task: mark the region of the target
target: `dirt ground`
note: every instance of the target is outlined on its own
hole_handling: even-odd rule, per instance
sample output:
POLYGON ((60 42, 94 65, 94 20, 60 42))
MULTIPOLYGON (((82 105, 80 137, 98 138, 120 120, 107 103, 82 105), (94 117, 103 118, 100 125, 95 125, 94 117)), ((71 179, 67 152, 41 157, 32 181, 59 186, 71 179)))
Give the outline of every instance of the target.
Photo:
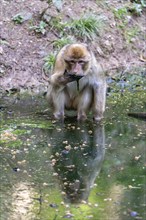
MULTIPOLYGON (((49 42, 53 42, 56 38, 55 34, 48 30, 45 35, 39 35, 30 30, 30 26, 40 22, 42 12, 47 9, 48 5, 46 1, 34 0, 1 0, 0 37, 0 54, 1 58, 0 63, 0 73, 1 91, 8 91, 15 89, 33 91, 38 94, 41 91, 45 91, 47 87, 47 82, 42 77, 42 69, 44 62, 44 57, 53 51, 53 45, 49 42), (19 13, 23 13, 25 20, 22 24, 15 24, 12 18, 19 13)), ((145 42, 144 38, 145 34, 145 13, 144 9, 141 16, 129 16, 129 27, 138 27, 139 33, 131 40, 130 44, 127 43, 123 36, 122 30, 118 28, 116 20, 112 11, 114 8, 121 7, 125 1, 97 1, 93 0, 89 1, 74 1, 68 0, 70 1, 64 1, 62 12, 55 10, 53 5, 50 6, 47 11, 52 17, 52 13, 61 14, 62 19, 70 19, 78 17, 87 11, 95 13, 104 17, 106 24, 105 29, 101 36, 97 36, 93 41, 89 43, 95 53, 97 58, 104 68, 104 69, 109 70, 109 74, 113 73, 110 69, 114 68, 118 71, 125 69, 136 67, 144 66, 144 54, 145 42)))

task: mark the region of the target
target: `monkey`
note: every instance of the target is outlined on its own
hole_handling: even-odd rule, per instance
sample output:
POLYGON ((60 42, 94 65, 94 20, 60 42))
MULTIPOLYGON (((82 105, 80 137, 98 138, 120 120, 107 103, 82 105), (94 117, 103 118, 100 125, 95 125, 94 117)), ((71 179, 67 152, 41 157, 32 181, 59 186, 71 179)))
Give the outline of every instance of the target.
POLYGON ((65 115, 65 110, 73 110, 77 111, 77 121, 83 121, 87 119, 87 112, 92 111, 94 121, 100 121, 103 117, 105 109, 106 95, 106 78, 103 69, 97 61, 93 52, 89 48, 86 44, 80 43, 75 43, 66 45, 60 50, 56 57, 54 66, 53 71, 49 78, 49 83, 46 97, 49 103, 53 108, 53 114, 55 119, 64 119, 65 115))

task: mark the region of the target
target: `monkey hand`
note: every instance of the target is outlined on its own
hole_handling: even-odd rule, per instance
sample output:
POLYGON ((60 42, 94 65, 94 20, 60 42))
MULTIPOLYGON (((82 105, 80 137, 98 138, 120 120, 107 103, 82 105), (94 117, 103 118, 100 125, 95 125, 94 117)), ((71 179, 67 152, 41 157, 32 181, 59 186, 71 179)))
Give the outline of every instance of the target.
POLYGON ((77 74, 79 75, 72 73, 70 73, 65 70, 64 76, 67 78, 68 78, 69 81, 76 81, 81 79, 84 75, 82 74, 77 74))

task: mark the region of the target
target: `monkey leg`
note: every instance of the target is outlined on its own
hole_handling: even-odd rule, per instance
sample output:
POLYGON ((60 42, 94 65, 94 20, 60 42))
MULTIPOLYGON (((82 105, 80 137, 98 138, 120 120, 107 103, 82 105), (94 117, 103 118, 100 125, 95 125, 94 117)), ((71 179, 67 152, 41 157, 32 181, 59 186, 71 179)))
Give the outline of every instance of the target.
POLYGON ((55 86, 49 85, 48 91, 47 94, 47 99, 49 103, 49 104, 53 109, 53 114, 55 119, 64 119, 64 111, 65 107, 69 102, 69 95, 65 87, 64 89, 56 88, 55 86))
POLYGON ((77 119, 83 121, 87 119, 87 118, 86 114, 89 109, 90 109, 92 101, 92 89, 89 87, 85 87, 77 97, 77 98, 75 99, 74 106, 77 110, 77 119))
POLYGON ((60 93, 54 97, 53 98, 53 115, 55 119, 64 119, 64 101, 65 103, 64 97, 64 93, 62 93, 64 92, 60 93))

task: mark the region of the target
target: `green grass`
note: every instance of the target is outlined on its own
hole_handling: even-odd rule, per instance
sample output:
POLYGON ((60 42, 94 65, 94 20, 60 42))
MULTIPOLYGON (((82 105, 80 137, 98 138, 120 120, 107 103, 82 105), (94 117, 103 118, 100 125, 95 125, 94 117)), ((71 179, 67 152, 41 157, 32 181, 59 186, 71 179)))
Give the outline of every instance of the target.
POLYGON ((122 20, 126 18, 124 17, 128 15, 128 11, 126 7, 123 7, 119 8, 117 10, 117 8, 113 10, 113 12, 116 18, 121 20, 122 18, 122 20))
POLYGON ((43 69, 45 72, 52 71, 55 61, 55 59, 56 55, 53 53, 50 54, 44 58, 44 62, 43 69))
POLYGON ((50 31, 53 31, 53 33, 55 29, 57 32, 59 32, 59 35, 62 36, 64 35, 65 31, 65 27, 66 23, 62 22, 60 17, 55 17, 57 18, 52 18, 49 24, 50 26, 50 31))
POLYGON ((61 22, 60 18, 55 18, 50 22, 51 30, 56 30, 56 32, 59 32, 59 36, 62 37, 67 37, 68 35, 73 36, 78 39, 83 40, 91 40, 95 37, 93 36, 99 35, 103 27, 103 19, 94 15, 88 14, 85 15, 80 17, 79 19, 75 19, 71 21, 65 22, 61 22))
POLYGON ((103 20, 101 18, 97 17, 94 15, 86 15, 82 17, 81 17, 78 19, 76 19, 71 22, 67 24, 70 32, 75 35, 75 37, 79 38, 84 39, 92 40, 93 39, 95 35, 99 35, 101 30, 103 27, 103 20))
POLYGON ((125 37, 127 43, 131 43, 133 39, 137 36, 139 36, 137 35, 141 32, 140 31, 138 27, 132 27, 134 28, 129 28, 129 29, 125 31, 124 37, 125 37))
POLYGON ((70 44, 74 42, 73 38, 69 37, 63 37, 60 39, 58 39, 53 42, 53 47, 56 49, 60 49, 64 46, 68 44, 70 44))

